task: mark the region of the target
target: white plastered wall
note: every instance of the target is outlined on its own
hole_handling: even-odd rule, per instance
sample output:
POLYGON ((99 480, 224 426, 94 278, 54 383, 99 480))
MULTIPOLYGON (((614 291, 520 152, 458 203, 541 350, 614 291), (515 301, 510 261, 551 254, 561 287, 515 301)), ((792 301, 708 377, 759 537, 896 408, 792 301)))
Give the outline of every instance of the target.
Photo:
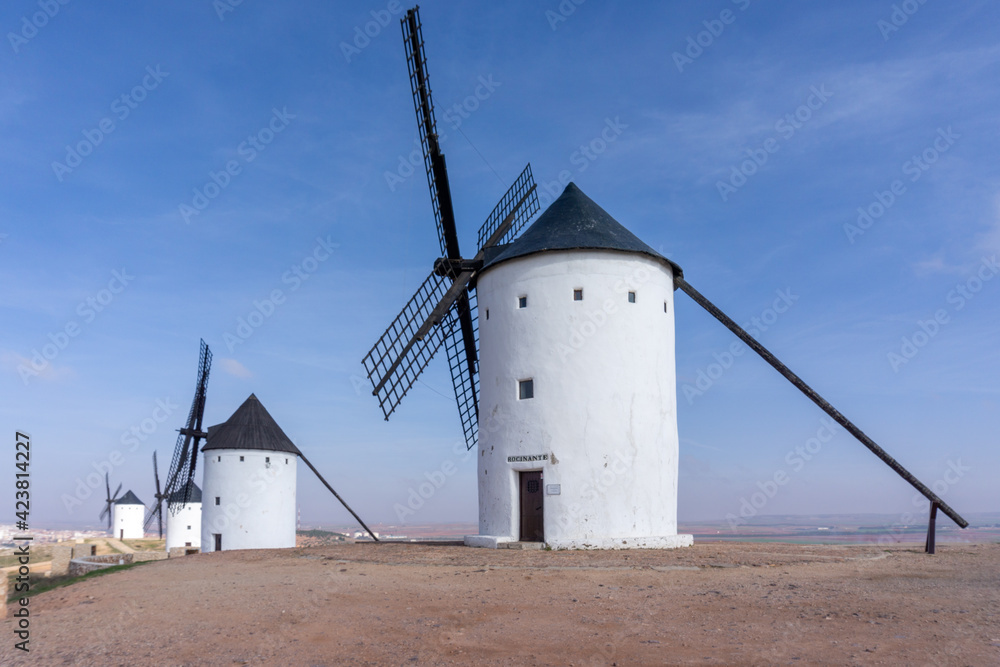
POLYGON ((200 547, 201 539, 202 504, 189 502, 179 509, 175 514, 170 511, 169 506, 164 508, 166 527, 166 549, 189 546, 194 549, 200 547))
POLYGON ((144 535, 143 525, 145 514, 145 509, 144 505, 128 504, 113 504, 112 537, 123 539, 142 539, 144 535))
POLYGON ((202 503, 201 548, 203 552, 215 551, 215 534, 222 534, 222 550, 295 547, 296 517, 296 488, 297 456, 291 453, 259 450, 209 450, 205 454, 202 503))
POLYGON ((519 539, 518 470, 543 471, 545 542, 555 548, 619 548, 684 546, 691 544, 691 535, 676 535, 678 453, 672 272, 668 264, 644 255, 610 251, 551 251, 511 260, 486 270, 477 280, 480 342, 479 535, 467 538, 468 545, 491 546, 519 539), (535 398, 518 399, 518 381, 531 378, 535 398), (508 462, 510 456, 546 456, 544 461, 508 462), (518 298, 527 296, 527 308, 518 308, 518 298), (583 289, 583 300, 573 300, 576 289, 583 289), (628 292, 635 292, 635 304, 628 301, 628 292))

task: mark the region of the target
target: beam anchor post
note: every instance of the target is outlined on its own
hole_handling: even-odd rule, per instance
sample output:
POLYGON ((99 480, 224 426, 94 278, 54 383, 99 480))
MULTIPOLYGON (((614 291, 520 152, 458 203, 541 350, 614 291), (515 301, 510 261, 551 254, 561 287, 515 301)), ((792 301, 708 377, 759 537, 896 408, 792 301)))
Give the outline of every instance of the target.
POLYGON ((930 505, 930 509, 928 529, 925 545, 925 553, 931 554, 935 554, 936 520, 937 513, 939 505, 936 501, 932 501, 930 505))

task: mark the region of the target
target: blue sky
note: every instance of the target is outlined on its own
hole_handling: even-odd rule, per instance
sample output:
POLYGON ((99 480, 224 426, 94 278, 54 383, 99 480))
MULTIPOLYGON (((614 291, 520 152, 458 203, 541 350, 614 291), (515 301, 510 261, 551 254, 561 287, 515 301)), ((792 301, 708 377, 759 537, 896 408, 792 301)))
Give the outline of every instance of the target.
MULTIPOLYGON (((0 165, 0 434, 32 433, 33 517, 37 522, 97 524, 99 493, 88 496, 86 476, 119 452, 111 477, 151 502, 151 451, 168 461, 193 394, 199 337, 215 351, 205 422, 222 422, 253 391, 297 444, 368 522, 396 522, 393 507, 449 461, 458 469, 409 522, 476 520, 475 461, 454 448, 461 435, 444 357, 437 359, 388 424, 368 391, 360 360, 427 273, 438 252, 425 177, 404 166, 417 136, 395 3, 200 1, 173 4, 7 2, 0 12, 0 165), (238 322, 256 310, 269 314, 242 334, 238 322)), ((447 3, 430 0, 421 7, 429 69, 463 247, 471 252, 478 226, 529 160, 545 206, 568 177, 641 239, 683 266, 688 281, 741 323, 760 320, 760 341, 962 513, 1000 510, 996 484, 1000 313, 1000 174, 997 111, 1000 106, 1000 8, 987 2, 689 3, 447 3)), ((727 360, 732 336, 683 295, 677 294, 680 519, 720 519, 735 514, 781 470, 789 479, 758 509, 762 513, 910 512, 914 491, 843 431, 804 458, 797 453, 822 426, 822 413, 751 352, 727 360)), ((303 521, 349 523, 349 518, 303 466, 298 494, 303 521)))

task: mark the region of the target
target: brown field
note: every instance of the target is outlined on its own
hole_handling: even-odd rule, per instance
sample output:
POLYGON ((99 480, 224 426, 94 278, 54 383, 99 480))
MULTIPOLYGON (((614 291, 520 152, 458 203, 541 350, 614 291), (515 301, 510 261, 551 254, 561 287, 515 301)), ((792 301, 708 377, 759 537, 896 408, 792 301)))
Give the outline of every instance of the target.
POLYGON ((915 546, 893 547, 756 543, 703 543, 681 550, 616 552, 476 550, 450 544, 360 543, 269 551, 223 552, 150 563, 40 594, 31 600, 31 652, 26 656, 13 649, 13 620, 3 621, 0 664, 49 665, 196 665, 477 664, 500 665, 799 664, 1000 665, 1000 544, 944 545, 931 557, 915 546))

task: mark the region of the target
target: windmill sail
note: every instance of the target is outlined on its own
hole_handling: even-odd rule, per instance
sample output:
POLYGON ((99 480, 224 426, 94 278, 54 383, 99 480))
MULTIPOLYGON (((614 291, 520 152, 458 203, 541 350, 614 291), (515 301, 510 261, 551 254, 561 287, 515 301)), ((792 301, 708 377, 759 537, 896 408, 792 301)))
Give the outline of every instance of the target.
POLYGON ((418 7, 407 12, 401 23, 412 96, 442 258, 438 259, 432 272, 362 361, 386 419, 393 413, 443 343, 446 347, 450 370, 466 444, 471 450, 478 442, 478 323, 476 299, 471 289, 487 248, 513 240, 528 219, 538 211, 536 187, 528 164, 479 230, 479 249, 472 261, 463 259, 460 250, 445 159, 441 149, 437 131, 418 7))
POLYGON ((119 484, 114 494, 111 493, 108 473, 105 474, 106 490, 105 506, 100 515, 100 519, 103 520, 106 516, 109 531, 112 527, 112 507, 119 498, 119 494, 122 488, 122 483, 119 484))
POLYGON ((439 142, 429 80, 418 8, 409 10, 401 22, 411 89, 435 221, 438 233, 441 252, 451 258, 460 257, 455 230, 455 221, 445 161, 439 142))
POLYGON ((167 498, 167 494, 162 491, 158 472, 157 455, 154 449, 153 456, 153 460, 155 487, 155 504, 148 508, 144 519, 143 526, 144 530, 148 530, 152 522, 153 518, 157 518, 158 531, 159 537, 163 538, 163 524, 162 507, 163 501, 167 498))
POLYGON ((168 506, 172 514, 176 514, 188 501, 191 487, 189 483, 193 480, 196 468, 199 442, 207 436, 202 427, 208 380, 211 368, 212 354, 206 342, 201 339, 198 371, 195 394, 185 427, 180 429, 164 493, 168 499, 168 506), (182 491, 182 503, 172 500, 176 491, 182 491))
POLYGON ((508 191, 504 195, 479 230, 478 243, 480 249, 510 243, 518 234, 525 224, 539 209, 530 163, 525 168, 508 191))
POLYGON ((438 350, 451 330, 447 326, 430 328, 429 335, 418 336, 419 329, 446 294, 449 283, 447 279, 432 272, 364 358, 363 364, 374 387, 373 393, 378 399, 386 420, 396 408, 438 350))

